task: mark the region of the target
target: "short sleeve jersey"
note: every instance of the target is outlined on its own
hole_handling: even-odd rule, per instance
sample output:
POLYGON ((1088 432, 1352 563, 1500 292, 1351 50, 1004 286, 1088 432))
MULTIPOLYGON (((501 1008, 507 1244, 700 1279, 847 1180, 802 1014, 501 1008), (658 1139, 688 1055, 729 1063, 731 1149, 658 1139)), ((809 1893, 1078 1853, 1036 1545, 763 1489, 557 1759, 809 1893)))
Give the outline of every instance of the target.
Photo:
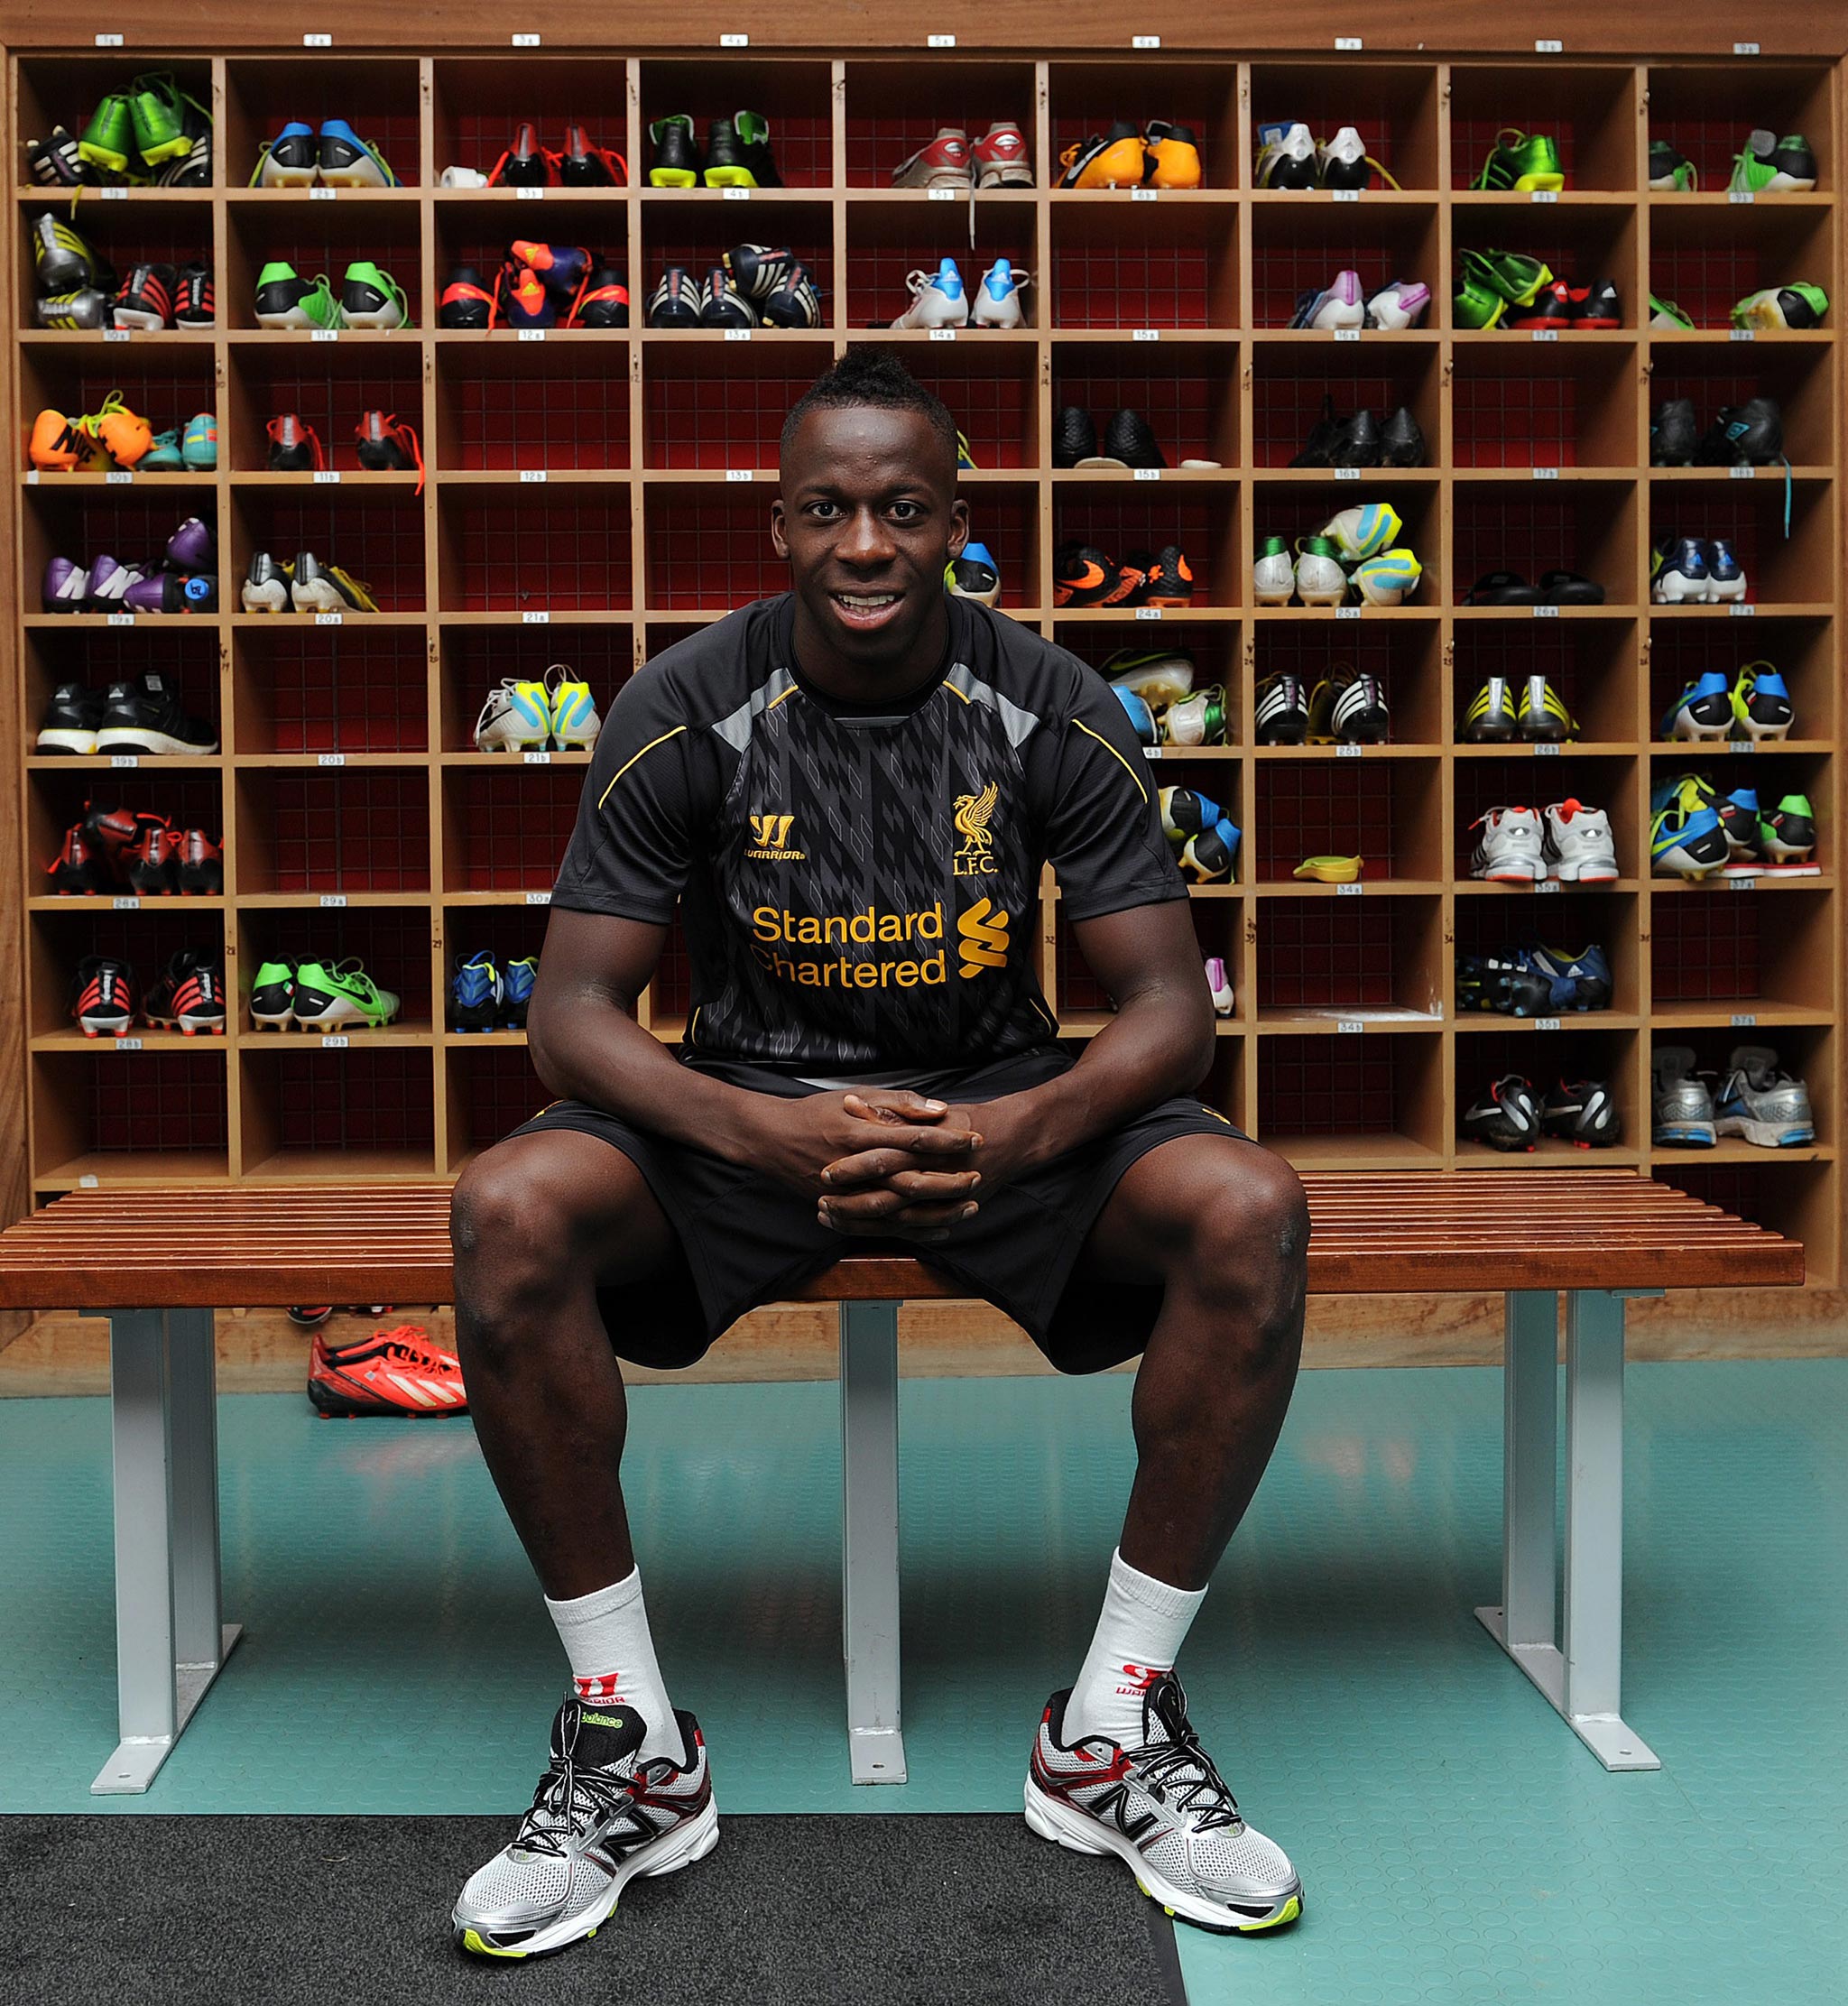
POLYGON ((553 901, 561 907, 666 924, 679 905, 691 973, 690 1051, 805 1073, 974 1067, 1046 1042, 1057 1030, 1035 973, 1041 863, 1054 864, 1065 914, 1076 920, 1187 895, 1161 827, 1157 791, 1123 707, 1097 672, 1018 624, 966 599, 950 598, 951 634, 941 679, 901 715, 872 715, 830 703, 799 681, 792 651, 793 600, 786 595, 753 604, 655 657, 617 695, 600 735, 553 901))

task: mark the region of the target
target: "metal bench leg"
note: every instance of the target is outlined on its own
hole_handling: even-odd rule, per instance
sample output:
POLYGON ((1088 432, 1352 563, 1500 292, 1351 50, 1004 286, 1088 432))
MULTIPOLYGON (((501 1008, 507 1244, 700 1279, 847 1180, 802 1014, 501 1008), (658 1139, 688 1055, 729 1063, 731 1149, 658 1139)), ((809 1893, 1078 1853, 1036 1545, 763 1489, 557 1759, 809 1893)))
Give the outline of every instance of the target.
POLYGON ((1622 1561, 1623 1294, 1586 1290, 1567 1294, 1567 1474, 1564 1649, 1556 1642, 1557 1319, 1552 1292, 1509 1291, 1506 1301, 1503 1605, 1476 1609, 1479 1620, 1608 1770, 1658 1769, 1660 1761, 1618 1717, 1622 1630, 1622 1561))
POLYGON ((111 1316, 117 1668, 120 1744, 91 1785, 92 1794, 136 1794, 146 1791, 241 1632, 220 1618, 213 1319, 210 1311, 128 1311, 111 1316))
POLYGON ((843 1608, 849 1749, 852 1780, 855 1784, 903 1784, 908 1777, 901 1730, 898 1535, 897 1304, 854 1300, 840 1305, 843 1501, 843 1608))

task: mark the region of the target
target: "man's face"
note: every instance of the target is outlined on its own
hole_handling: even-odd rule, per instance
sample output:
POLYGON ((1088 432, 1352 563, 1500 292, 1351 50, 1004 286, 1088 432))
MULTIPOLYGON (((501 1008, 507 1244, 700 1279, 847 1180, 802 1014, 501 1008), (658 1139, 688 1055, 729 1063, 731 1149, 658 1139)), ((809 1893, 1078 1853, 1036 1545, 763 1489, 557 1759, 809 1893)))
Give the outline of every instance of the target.
POLYGON ((790 563, 792 589, 821 641, 845 662, 873 667, 901 661, 929 639, 942 601, 945 566, 967 541, 967 505, 955 496, 955 461, 922 413, 869 406, 814 410, 805 418, 782 457, 780 496, 772 512, 775 550, 790 563))

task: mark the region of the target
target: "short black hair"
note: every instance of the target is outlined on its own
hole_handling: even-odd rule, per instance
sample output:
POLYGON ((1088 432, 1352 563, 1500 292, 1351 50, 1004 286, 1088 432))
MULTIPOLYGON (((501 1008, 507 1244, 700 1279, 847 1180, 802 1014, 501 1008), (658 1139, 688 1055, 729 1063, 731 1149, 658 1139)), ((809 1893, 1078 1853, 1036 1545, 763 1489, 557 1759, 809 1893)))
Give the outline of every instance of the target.
POLYGON ((949 410, 940 398, 916 380, 893 351, 868 345, 854 347, 823 373, 793 405, 784 421, 780 439, 780 451, 786 452, 803 419, 812 411, 864 407, 917 411, 929 422, 955 467, 958 457, 956 424, 949 410))

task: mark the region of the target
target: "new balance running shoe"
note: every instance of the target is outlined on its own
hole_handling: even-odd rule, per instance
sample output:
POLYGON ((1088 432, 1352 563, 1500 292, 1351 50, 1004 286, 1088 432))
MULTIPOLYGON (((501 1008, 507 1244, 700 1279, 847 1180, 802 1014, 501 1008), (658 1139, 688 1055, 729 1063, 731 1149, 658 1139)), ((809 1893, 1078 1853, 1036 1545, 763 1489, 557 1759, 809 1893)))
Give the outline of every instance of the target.
POLYGON ((1256 694, 1255 734, 1258 744, 1267 745, 1302 745, 1307 739, 1310 715, 1307 696, 1302 679, 1291 674, 1274 674, 1261 680, 1256 694))
POLYGON ((192 828, 180 833, 178 847, 178 886, 180 896, 211 896, 222 894, 224 888, 223 847, 203 829, 192 828))
POLYGON ((402 184, 378 147, 358 134, 346 120, 336 118, 323 122, 319 134, 319 177, 322 184, 335 188, 396 188, 402 184))
POLYGON ((531 996, 535 986, 539 966, 538 957, 517 957, 508 963, 503 977, 503 1001, 504 1027, 511 1030, 525 1030, 531 996))
POLYGON ((342 325, 357 329, 389 330, 410 323, 407 294, 393 277, 369 259, 349 263, 344 274, 340 300, 342 325))
POLYGON ((1470 876, 1489 882, 1529 884, 1548 879, 1541 818, 1533 809, 1518 806, 1503 806, 1488 809, 1470 827, 1481 832, 1471 857, 1470 876))
POLYGON ((761 113, 740 110, 730 117, 716 119, 710 124, 703 178, 707 187, 780 188, 783 185, 771 149, 769 122, 761 113))
POLYGON ((1514 128, 1504 128, 1497 136, 1496 142, 1471 185, 1476 190, 1523 191, 1564 190, 1565 179, 1556 143, 1548 134, 1528 134, 1514 128))
POLYGON ((649 298, 647 326, 662 328, 699 327, 703 303, 700 282, 686 267, 671 266, 666 270, 649 298))
POLYGON ((307 1391, 311 1403, 323 1417, 356 1418, 365 1416, 418 1418, 467 1413, 467 1397, 458 1358, 435 1343, 421 1327, 406 1324, 344 1346, 329 1346, 318 1332, 313 1342, 307 1391))
POLYGON ((273 138, 262 144, 248 185, 268 188, 302 189, 311 186, 318 178, 319 162, 319 143, 312 128, 299 120, 285 123, 273 138))
POLYGON ((674 114, 651 123, 647 131, 654 153, 648 172, 648 185, 657 188, 692 188, 698 185, 702 165, 693 120, 686 114, 674 114))
POLYGON ((1030 283, 1030 274, 1010 262, 1006 257, 996 257, 977 285, 969 309, 972 326, 1015 329, 1025 324, 1021 289, 1030 283))
POLYGON ((451 1922, 457 1945, 476 1955, 516 1959, 553 1951, 594 1935, 615 1910, 623 1890, 632 1879, 674 1872, 705 1857, 718 1842, 718 1824, 703 1736, 692 1714, 675 1712, 682 1748, 679 1761, 664 1754, 642 1761, 640 1752, 649 1730, 641 1715, 626 1704, 584 1701, 568 1691, 552 1724, 550 1762, 511 1843, 471 1877, 457 1900, 451 1922))
POLYGON ((1607 1081, 1582 1079, 1560 1082, 1548 1092, 1541 1109, 1541 1125, 1547 1136, 1583 1148, 1613 1147, 1622 1141, 1622 1123, 1607 1081))
POLYGON ((1652 1142, 1657 1146, 1711 1148, 1716 1144, 1715 1112, 1711 1089, 1696 1072, 1697 1055, 1691 1046, 1655 1046, 1651 1057, 1652 1142))
POLYGON ((1769 661, 1757 661, 1742 666, 1731 693, 1735 728, 1740 737, 1761 741, 1785 738, 1794 724, 1794 707, 1784 678, 1769 661))
POLYGON ((130 1031, 134 1021, 132 967, 124 961, 92 955, 80 960, 76 973, 69 1014, 86 1038, 125 1036, 130 1031))
POLYGON ((946 569, 946 586, 952 596, 973 599, 993 608, 998 602, 1001 582, 998 566, 986 544, 971 541, 950 561, 946 569))
POLYGON ((483 752, 544 750, 550 744, 552 725, 549 693, 544 682, 504 676, 498 688, 490 691, 480 711, 473 735, 476 749, 483 752))
POLYGON ((1730 190, 1759 195, 1814 190, 1818 166, 1813 151, 1804 135, 1791 134, 1780 138, 1769 130, 1760 128, 1750 133, 1744 148, 1735 156, 1730 190))
POLYGON ((472 331, 485 331, 493 328, 497 318, 498 300, 494 291, 482 282, 478 270, 469 264, 453 268, 440 295, 439 303, 438 324, 442 328, 472 331))
POLYGON ((100 753, 134 753, 140 755, 209 755, 218 752, 217 735, 210 725, 187 713, 169 679, 160 672, 146 670, 137 677, 109 685, 94 749, 100 753))
POLYGON ((142 1010, 147 1021, 158 1029, 178 1030, 184 1036, 225 1035, 226 1020, 222 958, 216 949, 187 949, 176 953, 145 994, 142 1010))
POLYGON ((1529 1080, 1512 1073, 1491 1083, 1483 1094, 1463 1113, 1461 1125, 1464 1137, 1502 1153, 1532 1152, 1543 1132, 1540 1103, 1529 1080))
POLYGON ((176 283, 176 267, 163 263, 139 263, 132 268, 112 301, 111 318, 116 328, 158 332, 172 325, 176 283))
POLYGON ((40 755, 91 756, 96 751, 96 735, 101 725, 106 701, 104 692, 72 679, 60 684, 53 690, 42 715, 33 749, 40 755))
POLYGON ((942 127, 929 143, 919 148, 892 170, 891 179, 893 189, 947 189, 967 193, 973 186, 972 162, 967 133, 960 128, 942 127))
POLYGON ((346 325, 341 307, 325 273, 310 280, 301 278, 287 261, 273 261, 261 267, 254 293, 254 316, 259 327, 274 329, 337 331, 346 325))
POLYGON ((1765 289, 1748 295, 1732 307, 1731 317, 1733 326, 1762 331, 1803 331, 1821 326, 1828 310, 1828 297, 1822 287, 1806 282, 1798 282, 1784 286, 1765 289))
POLYGON ((284 1031, 292 1021, 298 965, 293 959, 281 958, 261 962, 254 979, 250 1001, 250 1011, 254 1027, 259 1031, 284 1031))
POLYGON ((214 326, 216 315, 214 282, 210 266, 202 261, 191 261, 180 267, 176 275, 173 315, 175 325, 182 328, 208 328, 214 326))
POLYGON ((548 669, 542 684, 549 708, 552 745, 558 750, 587 751, 595 744, 602 725, 587 684, 564 663, 553 663, 548 669))
POLYGON ((953 258, 945 255, 935 271, 918 269, 907 274, 906 283, 911 296, 911 304, 891 323, 894 329, 959 328, 966 325, 969 318, 969 301, 958 265, 953 258))
POLYGON ((1034 184, 1033 170, 1028 145, 1021 127, 1012 120, 993 121, 987 132, 971 143, 970 152, 977 190, 993 188, 1031 188, 1034 184))
POLYGON ((398 1015, 401 1000, 397 994, 378 985, 365 972, 358 959, 350 957, 333 964, 318 961, 301 961, 296 972, 291 1020, 295 1029, 322 1031, 357 1028, 384 1028, 398 1015))
POLYGON ((378 613, 381 609, 370 587, 356 578, 342 567, 331 564, 323 566, 312 551, 299 552, 290 571, 291 601, 297 613, 341 613, 346 611, 378 613))
POLYGON ((1248 1825, 1187 1717, 1184 1692, 1171 1670, 1150 1678, 1142 1701, 1141 1740, 1127 1747, 1101 1735, 1065 1740, 1067 1692, 1054 1693, 1046 1706, 1035 1743, 1025 1790, 1026 1822, 1035 1833, 1075 1852, 1117 1856, 1129 1867, 1140 1890, 1174 1917, 1215 1933, 1256 1933, 1295 1921, 1303 1909, 1301 1884, 1288 1857, 1275 1844, 1248 1825))
POLYGON ((1721 740, 1730 735, 1733 723, 1732 691, 1726 675, 1720 671, 1705 671, 1687 683, 1665 711, 1659 728, 1661 738, 1686 741, 1721 740))
POLYGON ((1607 811, 1585 805, 1573 797, 1547 806, 1542 812, 1544 854, 1548 878, 1563 883, 1598 883, 1617 882, 1620 874, 1607 811))
POLYGON ((503 1015, 504 988, 501 975, 491 952, 484 948, 466 957, 458 956, 449 984, 449 1024, 457 1031, 484 1032, 498 1028, 503 1015))
POLYGON ((46 213, 35 217, 29 229, 35 289, 41 295, 64 295, 101 284, 106 268, 82 236, 55 214, 46 213))
POLYGON ((1714 1105, 1717 1135, 1740 1138, 1756 1146, 1777 1149, 1804 1146, 1816 1141, 1812 1107, 1806 1083, 1780 1070, 1776 1051, 1767 1047, 1745 1045, 1733 1048, 1714 1105))
POLYGON ((1711 785, 1696 775, 1684 774, 1659 784, 1651 796, 1651 867, 1653 874, 1699 879, 1710 876, 1727 863, 1731 852, 1711 785))

